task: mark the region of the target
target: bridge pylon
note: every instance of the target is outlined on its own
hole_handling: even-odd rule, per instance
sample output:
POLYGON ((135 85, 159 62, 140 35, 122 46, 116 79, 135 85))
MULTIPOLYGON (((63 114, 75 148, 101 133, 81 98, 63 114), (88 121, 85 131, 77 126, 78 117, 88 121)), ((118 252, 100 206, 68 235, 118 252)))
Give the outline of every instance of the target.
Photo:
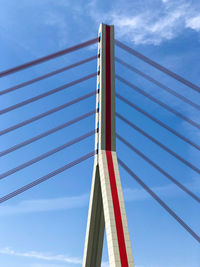
POLYGON ((91 192, 85 243, 83 262, 83 267, 100 267, 101 263, 104 233, 104 229, 106 228, 107 243, 110 267, 134 267, 131 245, 129 235, 126 213, 119 172, 116 151, 115 113, 115 91, 114 38, 114 26, 100 24, 98 36, 99 36, 98 51, 97 78, 97 87, 98 93, 96 99, 96 107, 98 111, 95 124, 98 130, 95 136, 95 150, 97 150, 94 160, 94 165, 91 192))

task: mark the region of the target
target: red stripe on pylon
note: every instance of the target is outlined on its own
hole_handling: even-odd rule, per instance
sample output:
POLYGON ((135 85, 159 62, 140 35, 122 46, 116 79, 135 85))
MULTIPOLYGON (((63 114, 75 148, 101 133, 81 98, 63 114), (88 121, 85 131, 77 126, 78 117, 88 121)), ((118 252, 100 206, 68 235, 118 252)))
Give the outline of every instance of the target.
POLYGON ((110 43, 110 27, 108 26, 106 26, 106 61, 105 59, 106 63, 106 150, 111 150, 111 62, 110 43))
POLYGON ((110 151, 106 151, 107 163, 108 167, 109 177, 111 189, 112 199, 113 203, 115 220, 117 233, 118 242, 120 257, 121 263, 121 267, 128 267, 128 261, 125 243, 124 231, 123 230, 122 218, 120 208, 119 200, 115 175, 113 161, 112 156, 112 152, 110 151))
POLYGON ((105 43, 106 51, 105 55, 106 71, 105 75, 106 81, 106 155, 109 175, 109 179, 111 188, 112 199, 116 226, 117 235, 119 251, 120 255, 121 267, 128 267, 128 261, 126 248, 125 244, 125 240, 121 213, 118 194, 115 174, 111 149, 111 105, 112 107, 111 98, 111 53, 110 48, 111 50, 110 37, 110 26, 105 25, 107 26, 105 27, 106 33, 106 45, 105 43))

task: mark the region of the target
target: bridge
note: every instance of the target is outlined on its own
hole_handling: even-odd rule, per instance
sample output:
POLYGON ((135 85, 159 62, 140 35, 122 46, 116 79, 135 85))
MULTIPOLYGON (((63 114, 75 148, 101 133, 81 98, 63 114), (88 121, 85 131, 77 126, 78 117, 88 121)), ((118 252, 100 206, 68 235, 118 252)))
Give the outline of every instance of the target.
POLYGON ((54 125, 53 116, 63 110, 76 113, 78 116, 43 131, 22 141, 16 143, 0 151, 1 159, 21 149, 26 149, 28 159, 29 147, 32 151, 35 144, 38 155, 12 168, 8 168, 0 174, 0 180, 4 180, 25 169, 66 149, 77 150, 78 157, 40 176, 0 197, 1 204, 35 187, 48 180, 56 177, 60 174, 94 157, 94 165, 92 186, 83 262, 83 267, 101 266, 101 258, 103 245, 104 227, 106 228, 107 242, 110 266, 121 266, 126 267, 134 265, 122 190, 120 177, 118 166, 144 190, 158 203, 195 242, 200 242, 200 237, 197 232, 172 209, 145 181, 137 172, 135 156, 142 160, 143 172, 148 172, 149 166, 160 175, 160 179, 166 179, 194 201, 194 203, 200 203, 200 198, 197 193, 183 182, 178 172, 174 175, 170 168, 177 165, 178 170, 182 168, 187 172, 191 170, 196 175, 200 175, 200 168, 185 158, 180 152, 184 150, 187 145, 196 151, 200 151, 198 143, 179 131, 176 126, 173 127, 167 123, 163 115, 166 114, 176 122, 180 120, 190 129, 200 130, 200 125, 197 121, 186 116, 172 105, 173 98, 179 100, 181 105, 199 111, 200 105, 165 83, 157 80, 147 73, 134 66, 133 62, 138 59, 143 64, 149 65, 152 72, 157 71, 185 86, 196 93, 200 93, 200 87, 196 85, 162 65, 137 51, 118 40, 114 39, 114 27, 101 24, 97 38, 89 40, 63 50, 0 72, 0 78, 18 74, 39 65, 70 54, 79 53, 79 57, 83 54, 85 49, 97 44, 97 54, 71 62, 67 66, 54 70, 4 89, 0 91, 1 96, 10 95, 37 83, 46 81, 50 78, 71 70, 76 73, 77 68, 82 67, 89 63, 97 61, 97 69, 62 85, 31 97, 27 91, 25 98, 0 110, 1 115, 9 119, 9 114, 15 114, 19 108, 23 115, 24 107, 29 117, 28 107, 37 103, 43 103, 50 96, 54 97, 57 104, 57 94, 64 93, 72 87, 74 89, 88 81, 97 79, 96 88, 92 88, 86 93, 72 91, 67 101, 57 105, 51 100, 49 104, 54 106, 42 112, 24 119, 22 115, 18 122, 0 130, 1 138, 11 133, 15 134, 17 141, 19 133, 23 135, 24 128, 36 122, 43 128, 43 118, 50 118, 50 124, 54 125), (37 141, 45 142, 45 138, 63 130, 70 131, 71 139, 54 148, 42 153, 38 150, 37 141), (133 79, 142 81, 145 86, 149 83, 161 93, 167 94, 166 101, 159 97, 151 89, 139 87, 133 79), (94 149, 85 153, 78 146, 93 136, 95 140, 94 149), (83 126, 85 122, 87 131, 77 137, 70 129, 71 125, 83 126), (142 124, 145 119, 150 126, 164 130, 163 136, 158 136, 149 128, 142 124), (115 67, 120 66, 124 68, 124 72, 115 72, 115 67), (118 56, 114 49, 123 51, 123 57, 118 56), (147 139, 155 148, 155 153, 148 144, 147 139), (94 123, 85 121, 95 117, 94 123), (159 160, 163 157, 164 161, 170 158, 170 160, 164 163, 159 160), (79 112, 84 104, 85 112, 79 112), (126 148, 127 154, 122 151, 125 146, 126 148), (145 104, 140 105, 140 98, 145 104), (138 147, 137 142, 144 144, 138 147), (177 152, 176 144, 180 147, 177 152), (94 106, 87 110, 87 106, 94 106), (93 98, 96 97, 96 106, 93 98), (116 139, 119 144, 116 148, 116 139), (157 116, 159 111, 162 116, 157 116), (173 140, 171 145, 169 140, 173 140))

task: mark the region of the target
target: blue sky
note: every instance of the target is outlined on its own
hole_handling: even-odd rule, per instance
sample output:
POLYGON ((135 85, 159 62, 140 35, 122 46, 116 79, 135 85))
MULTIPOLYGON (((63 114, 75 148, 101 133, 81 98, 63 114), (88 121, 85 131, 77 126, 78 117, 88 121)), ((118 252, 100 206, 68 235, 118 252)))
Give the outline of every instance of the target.
MULTIPOLYGON (((97 36, 98 28, 101 22, 114 24, 116 38, 162 64, 193 82, 199 85, 200 37, 200 5, 199 1, 174 0, 98 1, 30 0, 10 1, 0 0, 0 52, 0 71, 9 68, 73 45, 97 36)), ((0 265, 8 267, 81 267, 83 251, 93 164, 94 160, 90 159, 42 184, 3 204, 0 208, 0 265)), ((134 259, 136 267, 200 267, 200 246, 190 235, 133 181, 125 171, 120 169, 134 259)), ((200 209, 198 204, 168 181, 164 177, 118 141, 117 146, 117 153, 169 206, 200 235, 200 209)), ((168 172, 198 195, 200 194, 200 184, 198 175, 117 119, 117 131, 131 143, 150 157, 168 172)), ((38 178, 94 149, 94 136, 83 142, 60 152, 1 181, 1 196, 8 193, 25 184, 38 178)), ((1 158, 0 163, 0 173, 8 170, 34 157, 60 145, 94 128, 94 116, 1 158)), ((95 96, 90 99, 1 137, 0 151, 95 108, 95 96)), ((81 84, 1 116, 0 123, 2 129, 80 96, 95 89, 96 83, 95 78, 81 84)), ((118 100, 116 100, 116 110, 165 144, 194 165, 199 166, 199 152, 118 100)), ((96 70, 96 61, 14 92, 1 97, 1 109, 88 74, 96 70)), ((123 95, 171 127, 200 145, 199 131, 174 115, 163 109, 117 81, 115 90, 123 95)), ((1 79, 0 84, 1 90, 82 59, 96 54, 96 45, 1 79)), ((200 123, 198 111, 122 67, 116 63, 116 72, 193 120, 200 123)), ((186 87, 117 48, 115 53, 121 58, 152 76, 198 104, 200 100, 199 94, 186 87)), ((103 262, 102 267, 109 266, 106 245, 104 241, 103 262)))

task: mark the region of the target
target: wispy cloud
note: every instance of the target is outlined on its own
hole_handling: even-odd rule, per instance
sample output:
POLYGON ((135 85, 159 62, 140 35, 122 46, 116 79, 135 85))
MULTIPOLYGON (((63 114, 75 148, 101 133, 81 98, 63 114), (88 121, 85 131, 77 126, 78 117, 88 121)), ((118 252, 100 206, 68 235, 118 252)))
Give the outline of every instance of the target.
POLYGON ((135 44, 149 44, 158 45, 168 40, 175 38, 188 28, 199 33, 200 29, 200 21, 199 17, 200 5, 198 1, 182 0, 177 1, 167 0, 160 0, 152 1, 146 0, 142 1, 131 1, 117 0, 113 3, 99 1, 95 0, 77 1, 72 6, 70 1, 61 0, 57 1, 48 0, 40 1, 23 1, 23 5, 30 14, 30 19, 24 23, 23 18, 18 10, 19 6, 15 4, 12 9, 12 16, 8 18, 8 9, 4 8, 0 13, 0 19, 1 25, 6 25, 4 30, 1 26, 0 31, 7 32, 6 36, 11 39, 14 35, 13 41, 20 37, 13 30, 13 26, 17 33, 23 31, 28 34, 25 26, 29 25, 29 28, 32 29, 31 34, 24 43, 29 47, 33 37, 38 36, 38 27, 40 27, 40 34, 48 38, 47 43, 57 45, 60 47, 66 46, 69 42, 73 42, 72 37, 76 41, 77 34, 86 39, 93 36, 97 31, 98 25, 102 22, 114 24, 117 38, 122 38, 135 44), (32 16, 32 10, 37 10, 37 19, 31 20, 32 16), (73 35, 73 29, 76 29, 76 35, 73 35))
POLYGON ((64 263, 77 264, 81 264, 82 262, 82 260, 78 258, 69 257, 66 255, 60 255, 62 254, 56 255, 52 255, 48 253, 43 253, 34 251, 26 252, 19 252, 7 247, 5 248, 0 249, 0 254, 5 255, 21 257, 36 259, 41 260, 48 261, 52 261, 64 263))
MULTIPOLYGON (((56 11, 50 11, 46 13, 46 14, 43 21, 44 25, 45 25, 53 30, 54 29, 56 30, 58 34, 59 46, 62 47, 66 46, 67 42, 68 42, 69 36, 68 24, 64 14, 60 12, 56 11)), ((63 5, 66 8, 68 8, 64 2, 63 5)))
POLYGON ((135 2, 130 5, 123 2, 123 9, 120 7, 121 1, 117 0, 115 7, 105 12, 105 10, 100 11, 99 6, 97 1, 91 1, 89 6, 92 19, 97 23, 103 21, 107 23, 114 24, 116 28, 116 34, 118 38, 122 38, 131 41, 137 45, 140 44, 151 44, 158 45, 167 40, 170 40, 176 37, 187 28, 191 28, 192 30, 199 31, 200 29, 200 23, 199 16, 197 16, 197 11, 199 7, 189 1, 174 1, 166 0, 151 2, 151 6, 146 0, 142 6, 135 2))
MULTIPOLYGON (((12 249, 8 247, 0 249, 0 254, 5 255, 11 256, 28 258, 38 260, 50 262, 50 265, 48 262, 47 264, 41 263, 35 263, 31 264, 31 267, 56 267, 67 266, 65 265, 61 265, 60 264, 64 263, 66 264, 67 263, 75 265, 82 265, 82 259, 77 257, 77 258, 66 256, 68 255, 63 255, 61 254, 57 255, 53 255, 49 253, 45 253, 33 251, 25 252, 19 252, 12 249), (58 265, 55 265, 55 262, 56 263, 60 265, 58 265), (53 266, 52 264, 51 261, 52 262, 54 262, 53 266)), ((109 267, 109 263, 107 262, 102 262, 101 267, 109 267)))
MULTIPOLYGON (((80 208, 87 207, 89 200, 89 193, 88 193, 77 196, 68 197, 54 198, 44 199, 30 200, 22 201, 16 204, 12 205, 6 205, 0 206, 0 216, 5 216, 21 214, 26 214, 30 213, 55 211, 71 209, 76 209, 80 208)), ((145 190, 136 188, 126 188, 122 191, 124 191, 124 198, 126 202, 137 201, 141 201, 146 200, 150 198, 150 196, 145 190)), ((181 192, 177 187, 172 184, 169 184, 164 186, 152 187, 151 189, 155 192, 161 197, 170 198, 181 196, 181 192)), ((185 185, 190 188, 195 192, 199 192, 200 189, 198 185, 199 185, 198 181, 194 178, 192 183, 185 185)))
POLYGON ((140 44, 150 44, 159 45, 162 41, 169 40, 174 38, 179 30, 177 26, 180 18, 183 14, 183 10, 177 10, 173 12, 164 16, 158 16, 155 20, 155 18, 151 16, 151 12, 147 11, 138 15, 134 17, 126 16, 121 16, 119 20, 119 15, 115 14, 112 14, 112 19, 111 23, 116 25, 116 30, 119 38, 124 38, 128 39, 137 45, 140 44))
POLYGON ((102 262, 101 267, 109 267, 109 265, 110 267, 109 262, 102 262))
MULTIPOLYGON (((124 193, 124 200, 128 202, 143 200, 149 199, 150 197, 150 196, 146 191, 142 189, 137 189, 127 188, 123 191, 124 193)), ((170 198, 179 195, 179 190, 172 184, 169 185, 156 187, 150 188, 161 197, 166 197, 170 198)))
MULTIPOLYGON (((182 195, 181 192, 182 192, 178 187, 171 183, 172 184, 164 185, 166 186, 151 187, 152 191, 153 191, 161 197, 170 198, 177 197, 182 195)), ((145 200, 151 198, 151 197, 146 191, 142 189, 138 189, 126 188, 124 191, 124 197, 125 201, 129 202, 132 201, 145 200)), ((192 179, 194 180, 190 183, 184 184, 187 188, 190 188, 193 192, 198 193, 200 192, 199 181, 199 179, 192 179)))
POLYGON ((199 16, 192 17, 187 19, 186 22, 186 26, 187 28, 191 28, 191 29, 199 32, 200 30, 200 16, 198 15, 199 16))
POLYGON ((39 263, 34 263, 29 266, 31 267, 67 267, 65 263, 65 265, 61 264, 63 265, 60 264, 58 265, 56 264, 57 265, 53 264, 46 263, 48 264, 41 263, 43 264, 39 263))
POLYGON ((0 216, 18 214, 29 213, 49 211, 65 210, 69 209, 80 208, 84 206, 87 206, 89 198, 89 194, 83 194, 83 195, 68 197, 57 198, 45 199, 30 200, 22 201, 15 205, 9 205, 1 206, 0 209, 0 216))

